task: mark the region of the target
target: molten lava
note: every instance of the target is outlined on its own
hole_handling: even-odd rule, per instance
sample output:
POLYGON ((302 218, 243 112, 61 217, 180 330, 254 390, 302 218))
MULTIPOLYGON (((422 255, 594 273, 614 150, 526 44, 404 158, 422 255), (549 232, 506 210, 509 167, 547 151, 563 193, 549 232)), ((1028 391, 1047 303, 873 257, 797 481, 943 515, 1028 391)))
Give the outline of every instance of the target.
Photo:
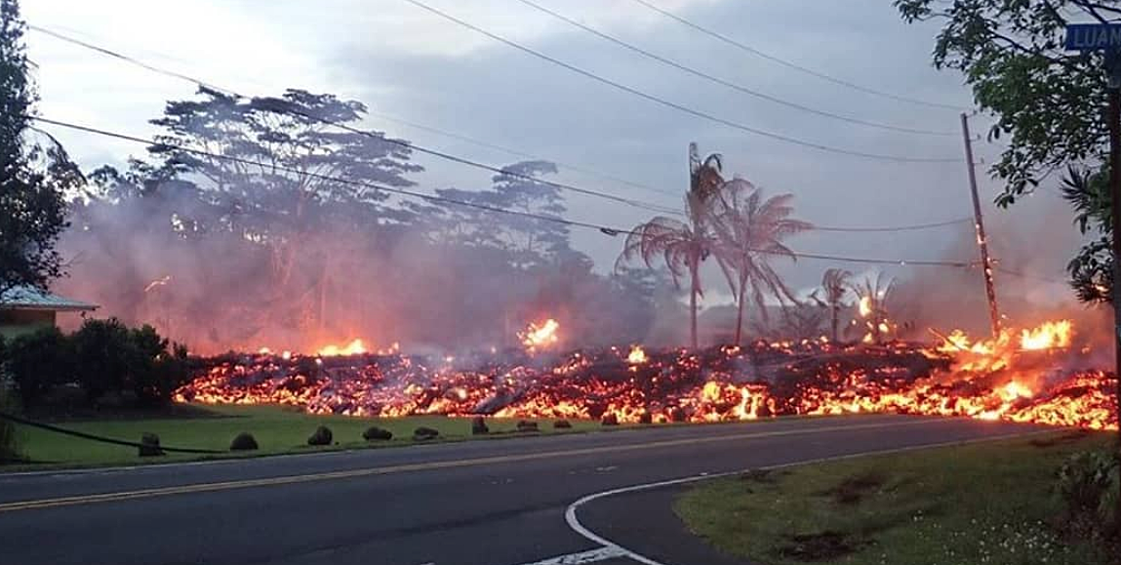
POLYGON ((177 401, 238 404, 275 403, 293 405, 312 413, 378 416, 429 414, 556 418, 600 418, 611 415, 620 422, 745 420, 788 414, 890 413, 965 417, 1097 429, 1117 429, 1115 377, 1105 372, 1069 370, 1071 363, 1085 363, 1087 349, 1073 347, 1073 324, 1064 320, 1017 332, 1007 331, 994 339, 975 341, 962 332, 952 332, 933 346, 894 341, 879 345, 866 344, 844 345, 812 340, 715 347, 694 352, 682 349, 654 351, 640 347, 579 350, 564 355, 540 351, 557 341, 558 323, 550 320, 519 335, 526 351, 503 354, 495 352, 433 357, 403 355, 396 349, 369 354, 358 341, 353 355, 338 347, 341 356, 280 356, 267 352, 208 359, 208 369, 174 395, 177 401))

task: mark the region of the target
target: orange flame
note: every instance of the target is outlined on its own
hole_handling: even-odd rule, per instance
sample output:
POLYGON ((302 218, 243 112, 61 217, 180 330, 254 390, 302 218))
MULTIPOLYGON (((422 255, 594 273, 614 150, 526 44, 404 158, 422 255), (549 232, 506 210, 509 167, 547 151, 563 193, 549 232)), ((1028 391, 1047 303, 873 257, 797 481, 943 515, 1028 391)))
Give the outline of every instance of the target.
POLYGON ((364 354, 368 351, 362 339, 356 339, 343 346, 333 345, 328 345, 318 350, 317 355, 321 357, 325 357, 346 356, 364 354))
POLYGON ((531 352, 554 345, 559 341, 558 331, 560 326, 556 320, 550 318, 539 326, 537 324, 531 323, 524 332, 519 332, 518 335, 526 349, 531 352))
POLYGON ((634 346, 631 350, 627 358, 628 363, 635 365, 643 364, 647 362, 648 358, 645 352, 641 346, 634 346))

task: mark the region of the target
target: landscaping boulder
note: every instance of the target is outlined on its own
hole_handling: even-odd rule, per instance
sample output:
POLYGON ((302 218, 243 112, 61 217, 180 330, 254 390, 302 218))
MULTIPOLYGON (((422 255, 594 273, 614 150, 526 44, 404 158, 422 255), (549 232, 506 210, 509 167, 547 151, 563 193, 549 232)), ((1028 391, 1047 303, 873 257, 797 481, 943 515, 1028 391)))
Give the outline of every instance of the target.
POLYGON ((371 426, 365 430, 362 435, 365 440, 370 441, 383 441, 392 439, 393 435, 389 430, 383 429, 376 426, 371 426))
POLYGON ((476 417, 472 420, 471 430, 473 435, 484 435, 489 433, 489 429, 484 418, 480 416, 476 417))
POLYGON ((601 420, 601 424, 604 426, 618 426, 619 424, 617 416, 613 413, 604 414, 601 420))
POLYGON ((517 423, 516 427, 516 431, 521 433, 532 432, 539 432, 538 423, 524 420, 522 420, 517 423))
POLYGON ((320 425, 307 440, 308 445, 313 446, 326 446, 331 444, 333 439, 333 435, 330 429, 326 426, 320 425))
POLYGON ((258 449, 258 444, 253 435, 247 432, 241 432, 231 441, 230 448, 231 451, 250 451, 258 449))
POLYGON ((571 422, 561 419, 563 420, 557 420, 553 422, 554 429, 571 429, 572 427, 571 422))
POLYGON ((439 431, 435 429, 426 427, 419 427, 414 430, 413 441, 425 441, 434 439, 439 436, 439 431))
POLYGON ((141 435, 139 450, 139 457, 160 456, 165 455, 165 451, 161 450, 159 436, 153 433, 146 432, 141 435))

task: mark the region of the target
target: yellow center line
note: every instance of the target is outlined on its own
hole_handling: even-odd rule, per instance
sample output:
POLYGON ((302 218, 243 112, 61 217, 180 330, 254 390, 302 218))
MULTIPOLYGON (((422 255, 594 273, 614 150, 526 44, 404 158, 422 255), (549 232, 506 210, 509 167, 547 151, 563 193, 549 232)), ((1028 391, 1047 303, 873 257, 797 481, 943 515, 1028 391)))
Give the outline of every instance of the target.
POLYGON ((614 453, 723 442, 831 432, 903 427, 936 423, 941 420, 918 420, 910 422, 901 422, 834 426, 694 438, 687 438, 632 444, 616 445, 514 455, 505 455, 468 459, 405 464, 381 467, 255 479, 205 483, 139 490, 13 502, 0 504, 0 512, 7 512, 139 499, 180 494, 199 493, 248 488, 284 485, 412 472, 468 467, 502 463, 521 462, 606 453, 614 453))

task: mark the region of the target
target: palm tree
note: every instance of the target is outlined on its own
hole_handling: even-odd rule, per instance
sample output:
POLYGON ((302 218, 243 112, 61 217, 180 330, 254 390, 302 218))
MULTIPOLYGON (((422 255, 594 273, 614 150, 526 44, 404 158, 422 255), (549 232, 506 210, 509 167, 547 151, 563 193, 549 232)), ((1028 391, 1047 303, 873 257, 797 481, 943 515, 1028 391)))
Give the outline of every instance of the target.
POLYGON ((722 184, 711 206, 712 224, 721 245, 715 254, 737 301, 737 317, 735 339, 737 346, 741 342, 745 302, 749 295, 765 319, 767 315, 764 298, 769 295, 778 298, 780 302, 798 302, 769 262, 774 257, 787 257, 796 261, 796 254, 783 243, 784 238, 812 229, 811 223, 789 217, 794 212, 791 203, 793 194, 783 194, 764 199, 763 191, 744 179, 737 178, 722 184))
POLYGON ((661 258, 670 272, 675 284, 680 288, 680 279, 688 275, 690 283, 690 335, 691 345, 695 350, 698 346, 697 323, 697 297, 703 295, 700 278, 700 266, 717 247, 709 225, 711 199, 722 184, 722 157, 718 154, 712 154, 701 160, 695 142, 689 145, 690 187, 685 199, 685 221, 664 216, 657 216, 633 229, 628 236, 621 254, 616 263, 617 271, 637 257, 641 258, 648 267, 653 269, 655 260, 661 258))
POLYGON ((839 342, 839 318, 840 310, 845 306, 844 299, 850 289, 849 281, 852 276, 851 272, 842 269, 830 268, 824 272, 821 285, 824 292, 824 299, 819 302, 829 308, 831 317, 831 338, 834 343, 839 342))

